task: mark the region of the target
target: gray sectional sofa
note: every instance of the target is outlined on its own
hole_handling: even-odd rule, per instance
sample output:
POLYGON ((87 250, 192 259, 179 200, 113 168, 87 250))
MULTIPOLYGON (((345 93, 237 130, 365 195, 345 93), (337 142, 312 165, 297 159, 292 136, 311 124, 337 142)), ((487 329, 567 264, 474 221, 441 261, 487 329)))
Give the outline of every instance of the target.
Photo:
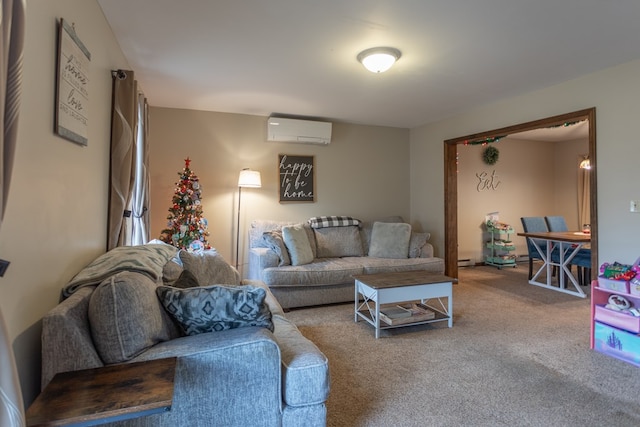
POLYGON ((278 302, 263 283, 255 281, 240 281, 239 273, 212 250, 196 255, 162 244, 113 249, 101 256, 80 272, 63 290, 63 300, 43 318, 42 345, 42 387, 46 386, 56 373, 104 366, 108 364, 133 362, 172 357, 177 357, 173 404, 170 412, 119 422, 117 426, 326 426, 326 402, 330 386, 328 362, 323 353, 288 320, 278 302), (207 317, 208 310, 202 310, 202 302, 210 301, 215 307, 214 314, 207 317), (201 330, 203 319, 211 325, 211 333, 201 330), (254 317, 248 314, 247 306, 257 313, 254 317), (198 322, 185 321, 185 315, 198 322), (217 299, 210 297, 215 290, 217 299), (233 297, 220 299, 223 294, 233 297))
POLYGON ((386 218, 379 221, 363 222, 347 217, 315 217, 301 223, 266 220, 253 220, 249 233, 249 265, 248 278, 265 282, 284 309, 333 303, 353 301, 355 297, 353 275, 393 271, 424 270, 436 273, 444 273, 444 260, 433 256, 433 247, 428 241, 430 234, 412 231, 410 225, 403 222, 401 217, 386 218), (304 229, 313 257, 309 262, 292 265, 291 250, 284 241, 283 230, 296 225, 304 229))

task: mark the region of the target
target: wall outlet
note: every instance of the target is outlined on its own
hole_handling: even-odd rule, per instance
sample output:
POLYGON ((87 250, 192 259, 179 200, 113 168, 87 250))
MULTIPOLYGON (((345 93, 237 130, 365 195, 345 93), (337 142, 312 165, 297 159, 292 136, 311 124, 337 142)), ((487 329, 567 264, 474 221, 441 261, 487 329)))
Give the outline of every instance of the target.
POLYGON ((636 213, 640 212, 640 201, 636 200, 631 200, 630 203, 630 212, 632 212, 636 213))

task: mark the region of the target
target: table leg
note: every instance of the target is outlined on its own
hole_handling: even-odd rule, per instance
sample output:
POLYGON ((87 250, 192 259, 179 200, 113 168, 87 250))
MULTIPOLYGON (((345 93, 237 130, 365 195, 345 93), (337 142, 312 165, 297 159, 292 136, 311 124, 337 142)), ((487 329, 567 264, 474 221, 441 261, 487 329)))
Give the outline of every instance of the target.
POLYGON ((375 305, 375 338, 378 339, 380 334, 380 310, 379 297, 377 293, 376 292, 375 305))
POLYGON ((359 283, 356 279, 354 289, 355 289, 354 310, 354 322, 358 322, 359 299, 359 283))

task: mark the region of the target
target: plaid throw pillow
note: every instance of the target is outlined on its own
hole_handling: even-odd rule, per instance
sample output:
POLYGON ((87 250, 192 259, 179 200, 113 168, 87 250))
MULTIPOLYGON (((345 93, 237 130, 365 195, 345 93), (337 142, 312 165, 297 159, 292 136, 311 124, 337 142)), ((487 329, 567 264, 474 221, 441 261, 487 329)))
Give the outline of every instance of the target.
POLYGON ((360 222, 359 220, 348 216, 319 216, 317 217, 313 217, 308 220, 309 223, 312 228, 336 227, 339 226, 359 226, 360 222))

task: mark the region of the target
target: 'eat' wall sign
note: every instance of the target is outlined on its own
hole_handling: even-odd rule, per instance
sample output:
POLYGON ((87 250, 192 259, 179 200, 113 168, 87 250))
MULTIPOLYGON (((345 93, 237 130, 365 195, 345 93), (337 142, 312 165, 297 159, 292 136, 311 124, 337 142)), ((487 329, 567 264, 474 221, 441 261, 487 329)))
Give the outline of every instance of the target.
POLYGON ((315 202, 314 161, 314 156, 300 156, 281 154, 279 156, 279 188, 280 202, 315 202))

